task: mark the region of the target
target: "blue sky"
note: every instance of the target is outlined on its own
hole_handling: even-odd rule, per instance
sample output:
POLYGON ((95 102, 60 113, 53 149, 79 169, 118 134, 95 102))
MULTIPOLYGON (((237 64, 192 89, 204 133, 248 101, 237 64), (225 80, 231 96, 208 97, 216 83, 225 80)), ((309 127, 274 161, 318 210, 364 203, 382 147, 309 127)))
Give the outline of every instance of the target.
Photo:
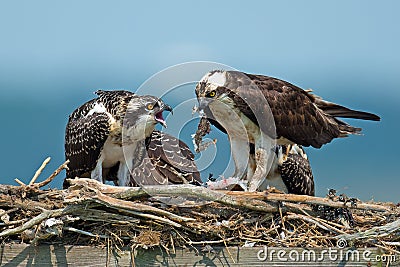
MULTIPOLYGON (((349 122, 364 129, 364 135, 337 140, 319 150, 307 149, 314 173, 318 195, 325 195, 327 188, 335 188, 342 193, 359 198, 398 202, 400 183, 398 167, 400 146, 396 140, 400 129, 398 115, 400 111, 400 16, 400 1, 254 1, 245 3, 241 1, 203 1, 195 3, 180 1, 143 1, 139 4, 132 1, 0 1, 0 105, 1 139, 0 178, 2 183, 13 184, 16 177, 28 182, 41 162, 48 156, 53 157, 42 178, 48 175, 64 160, 63 149, 64 131, 68 116, 76 107, 93 97, 93 92, 99 88, 108 89, 123 88, 134 91, 152 75, 176 64, 193 61, 209 61, 222 63, 243 71, 268 75, 287 80, 304 88, 312 88, 314 92, 328 100, 354 108, 376 113, 383 118, 380 123, 349 120, 349 122)), ((218 165, 204 171, 206 177, 209 171, 217 175, 220 171, 218 165)), ((185 129, 180 136, 188 142, 190 129, 185 129)), ((218 152, 227 149, 221 135, 218 152)), ((50 185, 56 187, 61 185, 63 174, 50 185)), ((229 158, 222 155, 219 163, 229 158)), ((154 88, 155 94, 162 89, 154 88)))

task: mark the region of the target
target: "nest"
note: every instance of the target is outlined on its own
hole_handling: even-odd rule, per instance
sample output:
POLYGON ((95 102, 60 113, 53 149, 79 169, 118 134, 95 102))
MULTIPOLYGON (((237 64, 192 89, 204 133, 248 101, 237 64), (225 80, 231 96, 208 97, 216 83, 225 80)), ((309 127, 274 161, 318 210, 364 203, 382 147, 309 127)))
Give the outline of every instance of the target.
POLYGON ((49 189, 40 189, 46 185, 63 169, 67 167, 67 161, 57 169, 49 178, 39 183, 34 183, 41 170, 40 168, 30 183, 26 185, 19 181, 20 186, 0 185, 0 237, 3 243, 51 244, 105 246, 143 248, 162 247, 168 251, 176 248, 195 247, 208 251, 214 246, 245 246, 298 247, 313 248, 338 246, 359 247, 380 247, 392 253, 399 253, 400 243, 400 208, 398 204, 364 202, 341 195, 337 196, 335 190, 330 190, 325 198, 307 196, 284 194, 271 190, 263 192, 214 191, 200 186, 183 185, 136 187, 117 187, 103 184, 91 179, 70 179, 71 186, 67 190, 49 189))

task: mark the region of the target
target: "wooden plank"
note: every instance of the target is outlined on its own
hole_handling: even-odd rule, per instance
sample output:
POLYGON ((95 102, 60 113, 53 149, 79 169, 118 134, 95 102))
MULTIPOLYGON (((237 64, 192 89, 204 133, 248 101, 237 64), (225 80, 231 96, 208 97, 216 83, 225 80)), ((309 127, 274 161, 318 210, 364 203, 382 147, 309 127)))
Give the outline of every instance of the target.
POLYGON ((106 248, 86 246, 43 245, 33 246, 22 244, 3 244, 0 248, 0 266, 7 266, 231 266, 235 267, 240 266, 332 266, 400 266, 400 255, 394 255, 382 254, 378 248, 365 248, 356 250, 332 248, 325 249, 321 248, 308 250, 303 248, 277 248, 255 247, 251 248, 233 247, 228 248, 222 247, 213 247, 211 251, 204 252, 199 248, 178 249, 175 254, 168 254, 165 250, 158 248, 145 250, 137 249, 133 252, 128 248, 108 252, 106 248), (376 260, 383 259, 383 261, 376 260))
POLYGON ((139 266, 228 266, 232 267, 243 266, 275 266, 279 267, 294 266, 346 266, 350 267, 354 266, 400 266, 400 255, 395 256, 384 255, 385 262, 377 262, 377 255, 382 255, 379 250, 375 248, 354 250, 350 249, 341 250, 336 248, 318 249, 288 248, 266 248, 260 247, 246 248, 238 247, 220 248, 213 248, 212 252, 198 252, 194 249, 177 250, 175 255, 169 255, 164 251, 159 249, 151 251, 138 251, 135 255, 135 263, 139 266), (387 260, 390 264, 386 265, 387 260))
POLYGON ((22 244, 6 244, 1 246, 0 262, 0 266, 106 266, 108 261, 108 266, 130 266, 131 255, 130 251, 126 250, 118 253, 115 250, 108 253, 106 248, 86 246, 73 246, 51 245, 45 245, 33 246, 22 244))

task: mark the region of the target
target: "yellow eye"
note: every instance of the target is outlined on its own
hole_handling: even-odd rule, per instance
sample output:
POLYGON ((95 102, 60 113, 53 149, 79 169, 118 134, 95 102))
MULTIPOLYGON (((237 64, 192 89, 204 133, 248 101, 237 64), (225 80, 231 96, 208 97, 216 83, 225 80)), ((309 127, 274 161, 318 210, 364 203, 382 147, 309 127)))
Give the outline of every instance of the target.
POLYGON ((215 90, 208 93, 209 98, 210 97, 215 97, 216 95, 216 91, 215 90))
POLYGON ((153 104, 147 104, 147 109, 149 110, 153 110, 154 106, 153 104))

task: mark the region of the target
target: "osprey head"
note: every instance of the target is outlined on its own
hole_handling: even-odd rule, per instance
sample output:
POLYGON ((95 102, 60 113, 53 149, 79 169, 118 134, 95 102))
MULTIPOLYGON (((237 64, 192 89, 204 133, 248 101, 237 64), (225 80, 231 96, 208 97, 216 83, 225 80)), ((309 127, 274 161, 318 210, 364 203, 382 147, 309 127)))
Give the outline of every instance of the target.
POLYGON ((142 96, 134 95, 127 105, 126 112, 124 120, 124 127, 128 130, 126 133, 133 138, 139 136, 142 138, 144 133, 145 137, 148 137, 154 129, 155 126, 158 122, 166 128, 167 126, 163 116, 163 111, 168 111, 172 112, 172 108, 168 104, 164 103, 161 99, 154 96, 146 95, 142 96))
POLYGON ((229 91, 226 86, 227 76, 227 72, 220 70, 209 71, 197 84, 196 87, 196 95, 198 99, 199 103, 199 109, 203 110, 209 106, 212 102, 217 101, 227 104, 231 104, 231 100, 228 95, 229 91))

